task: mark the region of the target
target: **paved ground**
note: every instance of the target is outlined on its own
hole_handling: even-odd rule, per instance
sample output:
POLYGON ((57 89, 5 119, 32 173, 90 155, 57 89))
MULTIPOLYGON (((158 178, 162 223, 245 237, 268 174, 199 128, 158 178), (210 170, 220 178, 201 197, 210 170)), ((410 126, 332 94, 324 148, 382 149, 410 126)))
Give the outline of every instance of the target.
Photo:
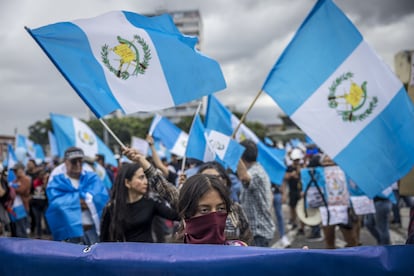
MULTIPOLYGON (((289 230, 289 226, 287 226, 287 234, 288 238, 291 243, 290 248, 301 248, 305 245, 311 249, 321 249, 325 248, 323 238, 316 240, 310 240, 306 238, 310 231, 310 227, 305 227, 305 235, 297 235, 297 229, 289 230)), ((407 236, 407 231, 409 219, 409 208, 403 207, 401 210, 401 215, 402 223, 400 226, 395 225, 391 225, 390 230, 391 241, 393 245, 400 244, 405 244, 407 236)), ((375 240, 365 227, 361 227, 360 240, 363 245, 377 245, 375 240)), ((343 248, 345 245, 342 234, 337 226, 336 235, 336 248, 343 248)), ((284 248, 278 240, 279 238, 277 233, 275 237, 272 244, 272 248, 284 248)), ((288 207, 284 205, 283 208, 284 213, 285 225, 287 225, 288 217, 288 207)))

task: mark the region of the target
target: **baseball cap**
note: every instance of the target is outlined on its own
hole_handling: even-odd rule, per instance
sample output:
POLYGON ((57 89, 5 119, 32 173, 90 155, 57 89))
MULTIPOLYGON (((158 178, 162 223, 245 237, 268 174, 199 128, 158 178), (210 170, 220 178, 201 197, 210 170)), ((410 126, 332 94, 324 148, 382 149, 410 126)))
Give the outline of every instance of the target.
POLYGON ((78 158, 84 158, 84 153, 82 149, 77 147, 71 147, 67 149, 64 154, 64 159, 66 160, 70 160, 78 158))

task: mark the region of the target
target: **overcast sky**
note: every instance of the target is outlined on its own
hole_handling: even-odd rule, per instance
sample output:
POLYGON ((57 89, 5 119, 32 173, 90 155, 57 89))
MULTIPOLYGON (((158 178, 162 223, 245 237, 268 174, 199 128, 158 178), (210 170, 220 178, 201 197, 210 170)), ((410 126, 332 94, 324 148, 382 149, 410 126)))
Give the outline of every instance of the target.
MULTIPOLYGON (((177 10, 200 9, 203 25, 203 37, 202 52, 218 61, 222 68, 228 87, 215 95, 226 105, 235 105, 241 113, 246 110, 260 89, 268 73, 295 32, 317 0, 168 0, 163 1, 149 0, 0 0, 0 91, 1 95, 0 116, 0 135, 13 135, 16 130, 19 134, 28 135, 28 127, 38 121, 46 120, 51 112, 87 119, 88 108, 68 84, 25 30, 24 26, 35 28, 52 23, 96 16, 111 10, 125 10, 140 13, 151 13, 158 9, 177 10)), ((414 0, 336 0, 335 3, 344 11, 357 27, 368 42, 394 72, 394 55, 401 50, 414 50, 414 0)), ((281 111, 269 96, 262 94, 247 118, 265 123, 275 123, 281 111)))

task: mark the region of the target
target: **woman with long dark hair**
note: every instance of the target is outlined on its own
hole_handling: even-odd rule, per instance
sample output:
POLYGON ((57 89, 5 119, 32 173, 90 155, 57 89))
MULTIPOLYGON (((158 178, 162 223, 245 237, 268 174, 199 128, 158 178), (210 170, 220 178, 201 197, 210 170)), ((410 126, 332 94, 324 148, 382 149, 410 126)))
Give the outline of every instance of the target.
POLYGON ((175 209, 178 196, 176 189, 173 185, 167 182, 145 158, 145 157, 133 149, 126 148, 123 152, 135 163, 124 163, 120 168, 116 177, 111 193, 111 198, 104 210, 101 225, 101 241, 153 242, 152 233, 152 221, 155 216, 160 216, 172 220, 179 220, 178 214, 175 209))

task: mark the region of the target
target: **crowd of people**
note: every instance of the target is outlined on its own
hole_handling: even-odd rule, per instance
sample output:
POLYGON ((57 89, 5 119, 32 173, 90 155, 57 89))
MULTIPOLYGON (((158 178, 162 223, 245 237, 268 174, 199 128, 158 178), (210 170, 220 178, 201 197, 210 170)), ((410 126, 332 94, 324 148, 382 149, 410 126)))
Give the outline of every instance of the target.
POLYGON ((289 247, 292 241, 286 232, 294 229, 297 235, 304 235, 307 231, 309 240, 324 240, 326 248, 335 249, 335 229, 339 228, 348 247, 361 245, 360 234, 361 227, 366 227, 379 245, 390 245, 391 241, 389 232, 390 224, 401 224, 399 209, 401 198, 411 209, 410 224, 407 230, 407 243, 413 243, 413 206, 412 198, 398 195, 398 182, 390 193, 381 193, 372 200, 372 209, 363 213, 351 199, 358 187, 347 184, 343 172, 328 156, 313 148, 292 148, 287 153, 286 163, 287 167, 283 183, 271 183, 266 172, 257 160, 258 151, 255 143, 249 139, 241 142, 245 149, 235 173, 216 161, 206 162, 187 160, 185 171, 181 171, 183 164, 174 155, 169 163, 158 156, 152 137, 148 136, 147 140, 152 151, 151 157, 145 156, 133 148, 123 148, 122 154, 127 158, 120 158, 118 167, 114 168, 104 163, 104 157, 98 153, 93 161, 78 146, 66 149, 62 162, 38 163, 30 158, 25 164, 16 162, 11 171, 15 176, 11 181, 6 168, 1 168, 0 203, 0 235, 13 237, 47 239, 89 245, 99 242, 126 242, 212 244, 270 247, 276 242, 283 248, 289 247), (101 163, 110 177, 113 186, 108 187, 94 170, 93 162, 101 163), (311 213, 317 208, 321 220, 306 220, 311 213), (287 205, 289 218, 284 219, 283 207, 287 205), (323 171, 324 177, 323 185, 319 176, 323 171))

